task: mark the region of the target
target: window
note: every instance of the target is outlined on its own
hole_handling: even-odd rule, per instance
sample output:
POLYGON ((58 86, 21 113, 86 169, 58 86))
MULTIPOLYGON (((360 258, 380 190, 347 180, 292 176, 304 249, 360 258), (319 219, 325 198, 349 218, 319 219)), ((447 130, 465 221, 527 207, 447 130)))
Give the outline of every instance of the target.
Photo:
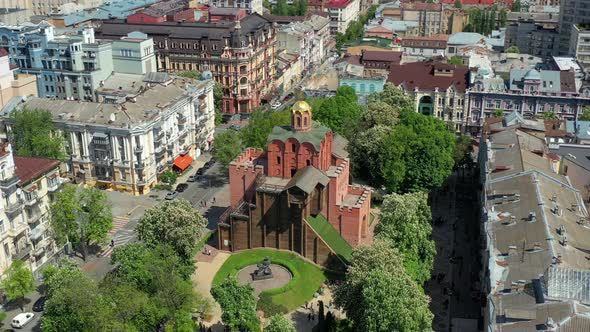
POLYGON ((291 147, 292 152, 296 152, 296 144, 292 144, 291 147))
POLYGON ((279 156, 277 156, 277 164, 281 164, 281 157, 279 156))
POLYGON ((501 108, 501 102, 500 100, 496 100, 495 103, 495 107, 499 109, 501 108))
POLYGON ((311 160, 307 159, 309 160, 306 160, 306 165, 309 166, 311 165, 311 160))
POLYGON ((132 57, 133 55, 133 51, 129 49, 121 49, 120 51, 120 55, 124 57, 132 57))

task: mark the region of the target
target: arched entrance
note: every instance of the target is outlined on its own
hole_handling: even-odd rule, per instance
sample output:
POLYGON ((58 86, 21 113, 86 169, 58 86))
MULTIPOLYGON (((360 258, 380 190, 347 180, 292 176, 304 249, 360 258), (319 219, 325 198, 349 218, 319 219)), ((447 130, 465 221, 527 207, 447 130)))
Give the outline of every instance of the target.
POLYGON ((419 113, 423 114, 424 115, 433 115, 434 110, 433 109, 433 102, 431 97, 429 96, 423 96, 419 101, 419 105, 418 109, 419 113))

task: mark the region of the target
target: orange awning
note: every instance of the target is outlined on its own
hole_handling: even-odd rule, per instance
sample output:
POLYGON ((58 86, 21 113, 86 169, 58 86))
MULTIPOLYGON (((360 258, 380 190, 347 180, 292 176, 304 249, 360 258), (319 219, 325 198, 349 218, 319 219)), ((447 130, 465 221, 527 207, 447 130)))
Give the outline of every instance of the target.
POLYGON ((174 166, 178 168, 182 171, 183 171, 190 166, 193 160, 193 159, 190 155, 186 154, 187 155, 181 155, 176 158, 174 162, 174 166))

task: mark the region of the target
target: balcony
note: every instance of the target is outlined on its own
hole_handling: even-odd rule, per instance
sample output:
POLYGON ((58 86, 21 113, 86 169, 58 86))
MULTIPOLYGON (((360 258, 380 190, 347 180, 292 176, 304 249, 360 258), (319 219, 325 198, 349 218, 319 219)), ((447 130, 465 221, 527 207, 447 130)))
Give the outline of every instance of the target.
POLYGON ((103 182, 111 182, 113 180, 111 175, 97 175, 96 178, 98 181, 103 182))
POLYGON ((178 124, 185 124, 188 120, 187 116, 180 114, 179 114, 177 118, 178 120, 178 124))
POLYGON ((23 206, 21 201, 17 201, 17 202, 10 203, 7 205, 5 210, 8 215, 13 215, 21 211, 22 207, 23 206))
POLYGON ((21 260, 29 256, 32 250, 32 246, 31 244, 27 244, 27 245, 21 248, 14 253, 14 260, 21 260))
POLYGON ((143 146, 141 145, 136 145, 134 149, 135 153, 139 153, 143 152, 143 146))
POLYGON ((34 212, 36 213, 27 214, 27 221, 29 224, 33 224, 40 220, 42 218, 43 214, 40 212, 34 212))
POLYGON ((15 175, 14 175, 11 177, 0 180, 0 188, 5 189, 5 188, 9 188, 17 184, 19 180, 19 178, 15 175))
POLYGON ((32 206, 36 205, 39 201, 38 196, 36 195, 29 195, 27 198, 25 194, 24 205, 29 207, 32 206))
POLYGON ((60 189, 61 187, 61 183, 58 177, 58 179, 53 181, 49 181, 47 189, 48 192, 54 192, 60 189))
POLYGON ((139 163, 135 163, 135 169, 140 170, 144 169, 145 167, 145 163, 141 162, 137 162, 139 163))

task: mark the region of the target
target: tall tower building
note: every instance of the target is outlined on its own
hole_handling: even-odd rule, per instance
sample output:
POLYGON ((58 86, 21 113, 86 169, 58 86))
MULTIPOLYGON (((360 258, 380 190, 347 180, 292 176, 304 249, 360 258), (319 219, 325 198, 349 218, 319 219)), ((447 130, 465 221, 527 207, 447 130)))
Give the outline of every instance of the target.
POLYGON ((590 23, 590 0, 562 0, 560 4, 559 30, 560 36, 560 54, 568 54, 570 49, 570 41, 574 24, 585 23, 590 23))

